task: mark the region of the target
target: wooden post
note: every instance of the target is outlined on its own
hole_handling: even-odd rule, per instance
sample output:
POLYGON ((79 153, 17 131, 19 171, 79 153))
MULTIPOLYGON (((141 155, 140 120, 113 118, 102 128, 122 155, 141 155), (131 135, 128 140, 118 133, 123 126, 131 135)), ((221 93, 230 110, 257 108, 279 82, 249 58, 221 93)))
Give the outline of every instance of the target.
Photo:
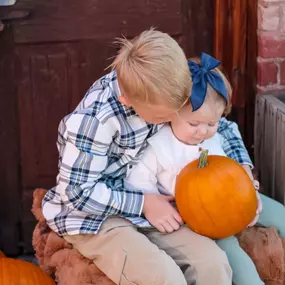
POLYGON ((215 11, 214 53, 215 57, 221 60, 226 73, 228 76, 233 87, 233 96, 232 100, 233 108, 230 118, 236 121, 239 125, 240 130, 245 140, 246 145, 250 153, 253 154, 253 136, 254 114, 254 106, 256 91, 256 79, 257 73, 256 69, 257 53, 257 36, 256 32, 257 22, 257 0, 216 0, 215 11))

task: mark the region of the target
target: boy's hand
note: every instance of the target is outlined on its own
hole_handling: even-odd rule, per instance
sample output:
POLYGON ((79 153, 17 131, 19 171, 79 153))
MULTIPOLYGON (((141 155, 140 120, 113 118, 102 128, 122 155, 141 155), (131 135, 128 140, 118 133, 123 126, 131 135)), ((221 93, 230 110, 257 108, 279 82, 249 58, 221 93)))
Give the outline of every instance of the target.
POLYGON ((163 233, 167 232, 170 233, 176 230, 178 230, 183 223, 183 221, 181 217, 177 211, 169 202, 174 200, 175 197, 158 194, 144 194, 144 201, 143 212, 148 221, 158 230, 163 233))

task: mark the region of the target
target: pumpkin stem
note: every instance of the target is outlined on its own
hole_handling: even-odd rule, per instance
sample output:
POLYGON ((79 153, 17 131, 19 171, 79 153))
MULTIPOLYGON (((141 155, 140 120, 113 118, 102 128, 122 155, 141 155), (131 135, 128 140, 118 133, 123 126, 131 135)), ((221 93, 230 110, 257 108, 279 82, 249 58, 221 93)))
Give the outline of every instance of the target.
POLYGON ((208 154, 208 150, 202 150, 199 158, 198 168, 203 168, 207 166, 208 165, 207 158, 208 154))

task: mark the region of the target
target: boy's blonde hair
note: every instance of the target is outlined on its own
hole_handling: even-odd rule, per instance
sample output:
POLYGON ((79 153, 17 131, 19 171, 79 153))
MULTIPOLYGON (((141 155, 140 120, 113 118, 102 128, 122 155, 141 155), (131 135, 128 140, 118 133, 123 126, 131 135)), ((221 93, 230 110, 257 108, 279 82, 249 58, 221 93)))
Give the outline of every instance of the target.
POLYGON ((185 55, 178 43, 167 34, 156 30, 152 29, 143 32, 137 37, 131 40, 124 38, 118 40, 121 46, 117 56, 111 65, 113 69, 116 69, 119 83, 128 96, 142 102, 153 104, 165 104, 174 108, 180 108, 186 101, 189 97, 191 86, 191 81, 189 69, 185 55))
MULTIPOLYGON (((207 90, 206 97, 204 103, 214 105, 216 106, 215 110, 217 111, 221 110, 222 107, 223 109, 223 115, 228 115, 231 111, 232 106, 231 102, 232 96, 232 88, 230 83, 227 77, 223 71, 223 69, 220 64, 219 66, 212 70, 212 71, 217 72, 224 82, 227 92, 228 98, 228 102, 226 103, 225 99, 216 91, 212 88, 210 84, 207 84, 207 90)), ((189 60, 201 65, 201 61, 200 58, 191 58, 189 60)), ((191 83, 192 85, 192 81, 191 79, 191 83)))

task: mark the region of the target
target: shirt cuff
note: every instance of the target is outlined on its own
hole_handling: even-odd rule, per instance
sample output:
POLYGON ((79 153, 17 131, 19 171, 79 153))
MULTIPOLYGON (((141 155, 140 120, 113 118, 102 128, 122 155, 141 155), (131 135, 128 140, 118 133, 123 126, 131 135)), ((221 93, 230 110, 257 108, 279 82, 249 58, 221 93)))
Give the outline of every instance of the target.
POLYGON ((132 193, 126 193, 125 204, 123 209, 123 213, 132 216, 141 216, 142 214, 144 202, 144 196, 142 192, 134 192, 132 193))
POLYGON ((250 167, 251 171, 254 167, 251 161, 246 161, 239 164, 244 165, 248 165, 250 167))

